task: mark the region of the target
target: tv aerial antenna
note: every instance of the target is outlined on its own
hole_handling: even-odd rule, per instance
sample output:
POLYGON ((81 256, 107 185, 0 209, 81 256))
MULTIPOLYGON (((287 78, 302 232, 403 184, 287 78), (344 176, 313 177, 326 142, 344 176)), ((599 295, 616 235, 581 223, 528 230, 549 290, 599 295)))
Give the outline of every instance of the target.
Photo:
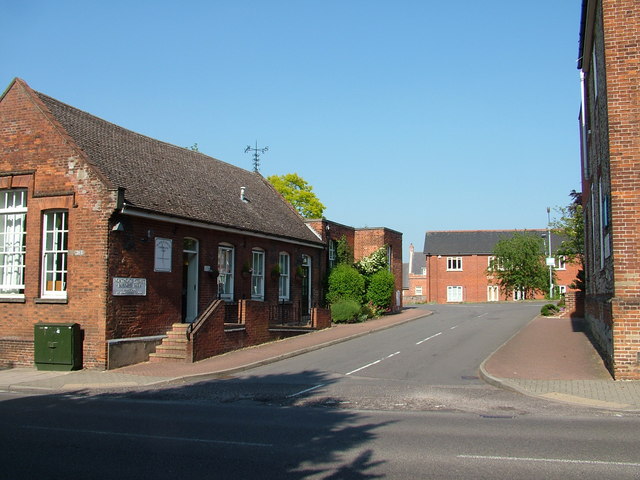
POLYGON ((251 147, 250 145, 245 148, 245 153, 252 152, 253 158, 253 170, 255 173, 259 173, 260 155, 268 151, 268 146, 263 148, 258 148, 257 141, 255 143, 255 147, 251 147))

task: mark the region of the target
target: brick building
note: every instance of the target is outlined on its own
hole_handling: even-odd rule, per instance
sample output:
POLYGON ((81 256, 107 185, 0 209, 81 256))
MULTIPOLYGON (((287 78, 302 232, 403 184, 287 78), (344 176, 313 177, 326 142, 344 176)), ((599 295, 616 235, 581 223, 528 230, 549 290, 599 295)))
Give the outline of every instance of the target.
POLYGON ((393 301, 393 311, 398 311, 403 307, 402 298, 402 233, 385 227, 363 228, 355 228, 323 219, 307 220, 307 224, 321 237, 323 243, 327 245, 326 273, 336 264, 336 250, 338 241, 344 237, 352 249, 356 261, 368 256, 385 245, 390 272, 395 276, 395 293, 393 301))
POLYGON ((582 194, 585 218, 585 316, 592 334, 616 379, 640 379, 640 217, 638 213, 640 202, 640 121, 638 114, 640 107, 639 63, 640 59, 640 6, 636 0, 584 0, 582 6, 578 63, 581 75, 582 105, 580 116, 581 140, 582 194))
MULTIPOLYGON (((4 366, 33 365, 34 324, 58 322, 79 323, 83 336, 83 366, 90 368, 112 368, 154 357, 191 361, 291 334, 285 327, 295 323, 320 328, 331 324, 324 306, 324 282, 327 266, 328 245, 263 177, 196 152, 161 142, 119 127, 31 89, 23 80, 15 79, 0 98, 0 331, 0 361, 4 366)), ((397 241, 383 228, 369 241, 397 241)), ((369 239, 357 247, 365 251, 369 239)))
MULTIPOLYGON (((459 302, 476 302, 518 300, 522 299, 519 293, 515 292, 505 295, 487 273, 489 265, 496 243, 503 238, 508 238, 514 234, 514 230, 507 231, 428 231, 425 236, 424 253, 426 260, 426 301, 436 303, 459 302)), ((564 262, 563 258, 556 258, 555 271, 556 281, 554 288, 561 293, 565 293, 576 278, 578 266, 564 262)), ((556 235, 551 234, 552 252, 560 245, 562 239, 556 235)), ((527 233, 536 233, 546 238, 547 230, 528 230, 527 233)), ((544 298, 541 294, 538 298, 544 298)))
POLYGON ((403 298, 405 303, 421 303, 426 301, 427 297, 427 288, 428 290, 427 280, 426 257, 422 252, 415 252, 414 244, 410 244, 409 249, 409 261, 403 264, 403 298))

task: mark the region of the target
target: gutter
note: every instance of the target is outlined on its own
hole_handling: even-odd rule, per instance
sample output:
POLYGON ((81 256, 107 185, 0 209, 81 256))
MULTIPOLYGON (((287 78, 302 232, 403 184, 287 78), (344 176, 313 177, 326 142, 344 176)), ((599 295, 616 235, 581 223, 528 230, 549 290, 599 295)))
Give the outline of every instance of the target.
POLYGON ((119 213, 129 216, 162 222, 170 223, 217 231, 242 235, 248 235, 253 237, 279 241, 291 244, 320 249, 324 249, 324 245, 300 240, 291 239, 284 237, 234 228, 215 225, 204 222, 144 211, 132 207, 124 203, 120 209, 119 213))

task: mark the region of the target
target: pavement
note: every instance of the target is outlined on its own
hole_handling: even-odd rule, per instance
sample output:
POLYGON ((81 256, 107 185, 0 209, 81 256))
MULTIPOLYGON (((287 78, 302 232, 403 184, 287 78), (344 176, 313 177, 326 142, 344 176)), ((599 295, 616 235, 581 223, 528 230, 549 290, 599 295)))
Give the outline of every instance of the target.
MULTIPOLYGON (((624 412, 640 412, 640 381, 614 381, 584 331, 582 319, 537 316, 483 362, 479 369, 480 377, 490 384, 526 395, 560 402, 624 412)), ((67 391, 142 388, 149 386, 227 377, 236 373, 402 324, 427 317, 432 312, 422 309, 407 307, 400 313, 386 316, 363 323, 335 325, 328 329, 231 352, 191 364, 174 362, 144 363, 107 371, 85 370, 67 372, 51 371, 40 371, 35 368, 16 368, 0 370, 0 391, 54 393, 67 391)))

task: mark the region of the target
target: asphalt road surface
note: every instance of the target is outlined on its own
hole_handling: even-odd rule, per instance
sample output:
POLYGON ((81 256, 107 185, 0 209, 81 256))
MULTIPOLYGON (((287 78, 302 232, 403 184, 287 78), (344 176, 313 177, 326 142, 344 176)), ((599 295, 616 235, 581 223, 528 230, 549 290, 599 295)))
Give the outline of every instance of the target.
POLYGON ((19 479, 195 478, 200 479, 415 479, 422 478, 455 479, 565 479, 640 478, 640 416, 617 414, 532 399, 484 384, 477 376, 478 366, 485 358, 537 314, 539 307, 528 304, 428 306, 435 314, 410 323, 223 379, 214 379, 132 391, 106 392, 84 391, 42 395, 0 394, 0 478, 19 479))

